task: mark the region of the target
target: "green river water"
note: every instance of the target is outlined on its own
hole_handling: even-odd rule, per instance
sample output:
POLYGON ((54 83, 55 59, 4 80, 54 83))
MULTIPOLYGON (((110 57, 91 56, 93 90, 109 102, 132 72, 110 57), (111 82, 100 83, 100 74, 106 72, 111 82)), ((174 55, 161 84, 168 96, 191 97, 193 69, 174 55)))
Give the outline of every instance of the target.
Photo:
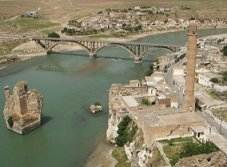
MULTIPOLYGON (((44 57, 38 58, 15 64, 9 65, 7 69, 0 71, 0 89, 2 90, 5 85, 13 86, 18 80, 27 80, 30 88, 35 88, 41 91, 44 97, 43 120, 43 125, 34 131, 26 135, 21 136, 9 131, 6 129, 2 118, 0 118, 0 167, 83 167, 90 153, 94 150, 95 146, 104 136, 107 125, 108 114, 107 103, 108 90, 112 83, 125 83, 132 79, 142 79, 149 66, 149 61, 142 64, 134 64, 133 61, 101 58, 93 60, 85 56, 70 55, 62 54, 54 54, 44 57), (104 106, 105 112, 94 115, 90 114, 87 109, 92 102, 100 101, 104 106)), ((139 40, 146 42, 184 45, 186 39, 184 31, 183 32, 167 33, 144 38, 139 40)), ((109 48, 101 50, 100 55, 109 56, 129 57, 128 53, 118 48, 109 48)), ((220 30, 203 30, 199 36, 222 33, 227 33, 227 28, 220 30)), ((149 55, 153 58, 163 54, 163 51, 156 49, 149 55)), ((2 112, 4 104, 3 92, 0 90, 0 111, 2 112)))

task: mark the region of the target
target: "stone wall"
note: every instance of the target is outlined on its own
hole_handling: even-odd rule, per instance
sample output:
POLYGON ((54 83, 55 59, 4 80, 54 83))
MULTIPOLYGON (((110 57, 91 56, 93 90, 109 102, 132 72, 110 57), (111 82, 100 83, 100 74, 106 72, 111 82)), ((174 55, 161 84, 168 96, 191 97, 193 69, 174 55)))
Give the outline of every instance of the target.
POLYGON ((22 134, 26 133, 41 125, 41 118, 43 99, 40 93, 36 90, 28 90, 28 86, 26 81, 21 81, 17 83, 13 89, 12 93, 11 95, 10 90, 8 86, 4 88, 5 101, 5 105, 3 113, 4 118, 7 128, 17 133, 22 134))
POLYGON ((227 130, 227 123, 225 121, 221 120, 214 115, 211 111, 208 110, 204 111, 204 112, 213 118, 213 119, 217 124, 223 126, 221 127, 227 130))

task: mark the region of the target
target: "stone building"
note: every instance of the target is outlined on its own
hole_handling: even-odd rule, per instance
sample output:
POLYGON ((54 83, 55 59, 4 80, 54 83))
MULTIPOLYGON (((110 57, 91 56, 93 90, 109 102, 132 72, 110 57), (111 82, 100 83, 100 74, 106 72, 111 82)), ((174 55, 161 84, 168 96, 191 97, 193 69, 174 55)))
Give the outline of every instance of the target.
POLYGON ((3 114, 6 125, 8 129, 20 134, 23 134, 28 132, 40 126, 41 122, 41 115, 42 109, 43 99, 40 93, 36 90, 28 90, 28 86, 26 81, 21 81, 16 84, 11 93, 9 88, 7 85, 4 89, 5 103, 3 114))

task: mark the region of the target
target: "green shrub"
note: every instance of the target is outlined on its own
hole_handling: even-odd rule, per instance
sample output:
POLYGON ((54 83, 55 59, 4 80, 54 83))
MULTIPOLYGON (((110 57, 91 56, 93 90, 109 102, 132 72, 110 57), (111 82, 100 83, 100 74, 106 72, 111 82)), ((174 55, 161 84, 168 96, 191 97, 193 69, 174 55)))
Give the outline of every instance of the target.
POLYGON ((183 157, 188 157, 194 155, 203 154, 207 154, 218 150, 216 146, 212 143, 210 142, 198 144, 196 143, 192 143, 192 142, 187 144, 184 146, 184 150, 185 151, 181 152, 180 156, 183 157))
POLYGON ((119 129, 125 129, 130 122, 131 122, 131 118, 129 116, 125 116, 121 122, 119 123, 118 128, 119 129))
POLYGON ((134 125, 131 130, 129 134, 128 135, 128 141, 131 142, 132 142, 133 139, 138 129, 136 125, 134 123, 134 125))
POLYGON ((95 102, 94 105, 99 106, 101 106, 101 103, 99 102, 95 102))
POLYGON ((66 34, 69 35, 75 35, 76 33, 75 29, 73 28, 69 28, 65 27, 61 32, 66 34))
POLYGON ((137 128, 137 127, 133 122, 129 116, 125 116, 119 124, 118 127, 118 132, 117 130, 118 135, 119 136, 115 138, 115 140, 116 144, 120 147, 124 146, 127 142, 131 142, 132 141, 135 134, 136 134, 137 128))
POLYGON ((222 73, 223 79, 223 81, 227 81, 227 71, 226 71, 222 73))
POLYGON ((127 142, 127 138, 126 134, 120 134, 122 135, 118 134, 120 135, 116 138, 116 144, 120 147, 124 146, 127 142))
POLYGON ((190 157, 195 155, 204 154, 208 154, 213 152, 218 151, 218 149, 214 144, 210 142, 204 143, 199 143, 191 141, 189 140, 191 139, 187 139, 185 144, 182 139, 182 142, 184 143, 179 143, 181 144, 179 145, 172 140, 173 143, 171 144, 170 140, 169 142, 168 149, 164 149, 170 154, 166 156, 168 156, 170 160, 170 164, 173 166, 182 158, 186 157, 190 157), (180 151, 179 149, 180 147, 180 151))
POLYGON ((49 38, 60 38, 60 35, 58 33, 54 32, 50 32, 48 35, 49 38))
POLYGON ((148 105, 147 106, 151 105, 151 104, 147 98, 143 98, 141 103, 144 105, 148 105))
POLYGON ((227 46, 224 46, 222 50, 223 55, 226 56, 227 56, 227 46))
POLYGON ((131 32, 137 32, 141 31, 143 27, 141 26, 143 25, 138 25, 134 27, 133 27, 130 25, 128 25, 124 24, 122 28, 126 31, 131 32))
POLYGON ((116 148, 112 151, 112 155, 117 161, 117 165, 116 163, 115 167, 130 167, 131 165, 129 161, 128 163, 128 159, 124 150, 124 148, 118 148, 120 147, 116 148))
POLYGON ((175 141, 171 140, 168 142, 169 146, 173 146, 174 144, 174 142, 175 141))
POLYGON ((170 163, 173 167, 180 159, 180 156, 178 154, 174 156, 173 156, 170 161, 170 163))

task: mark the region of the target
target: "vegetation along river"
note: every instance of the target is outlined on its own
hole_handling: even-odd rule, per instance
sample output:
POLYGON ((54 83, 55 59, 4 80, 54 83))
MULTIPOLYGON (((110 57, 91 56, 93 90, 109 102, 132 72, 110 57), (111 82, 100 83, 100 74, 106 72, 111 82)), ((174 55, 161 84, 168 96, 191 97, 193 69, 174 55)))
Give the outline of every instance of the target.
MULTIPOLYGON (((4 104, 3 94, 2 90, 5 85, 13 86, 17 80, 27 80, 30 87, 40 90, 44 98, 44 107, 43 111, 44 117, 42 126, 29 134, 21 136, 7 130, 1 116, 0 121, 0 166, 3 167, 63 167, 82 167, 98 141, 103 137, 107 126, 108 113, 107 108, 107 101, 108 89, 112 83, 125 83, 132 79, 142 79, 148 69, 149 64, 148 60, 142 64, 134 64, 133 61, 117 59, 110 59, 102 58, 94 60, 84 56, 60 54, 54 54, 10 65, 4 70, 0 71, 0 111, 2 112, 4 104), (105 112, 94 115, 90 114, 87 110, 90 104, 97 101, 101 102, 104 106, 105 112)), ((140 41, 155 43, 174 44, 184 45, 186 37, 184 32, 176 32, 156 35, 151 37, 147 37, 139 40, 140 41)), ((108 48, 103 50, 99 53, 106 57, 111 56, 129 57, 127 52, 119 48, 108 48)), ((200 32, 200 36, 222 33, 227 33, 227 28, 220 30, 204 30, 200 32)), ((164 53, 157 49, 148 55, 153 58, 164 53)))

